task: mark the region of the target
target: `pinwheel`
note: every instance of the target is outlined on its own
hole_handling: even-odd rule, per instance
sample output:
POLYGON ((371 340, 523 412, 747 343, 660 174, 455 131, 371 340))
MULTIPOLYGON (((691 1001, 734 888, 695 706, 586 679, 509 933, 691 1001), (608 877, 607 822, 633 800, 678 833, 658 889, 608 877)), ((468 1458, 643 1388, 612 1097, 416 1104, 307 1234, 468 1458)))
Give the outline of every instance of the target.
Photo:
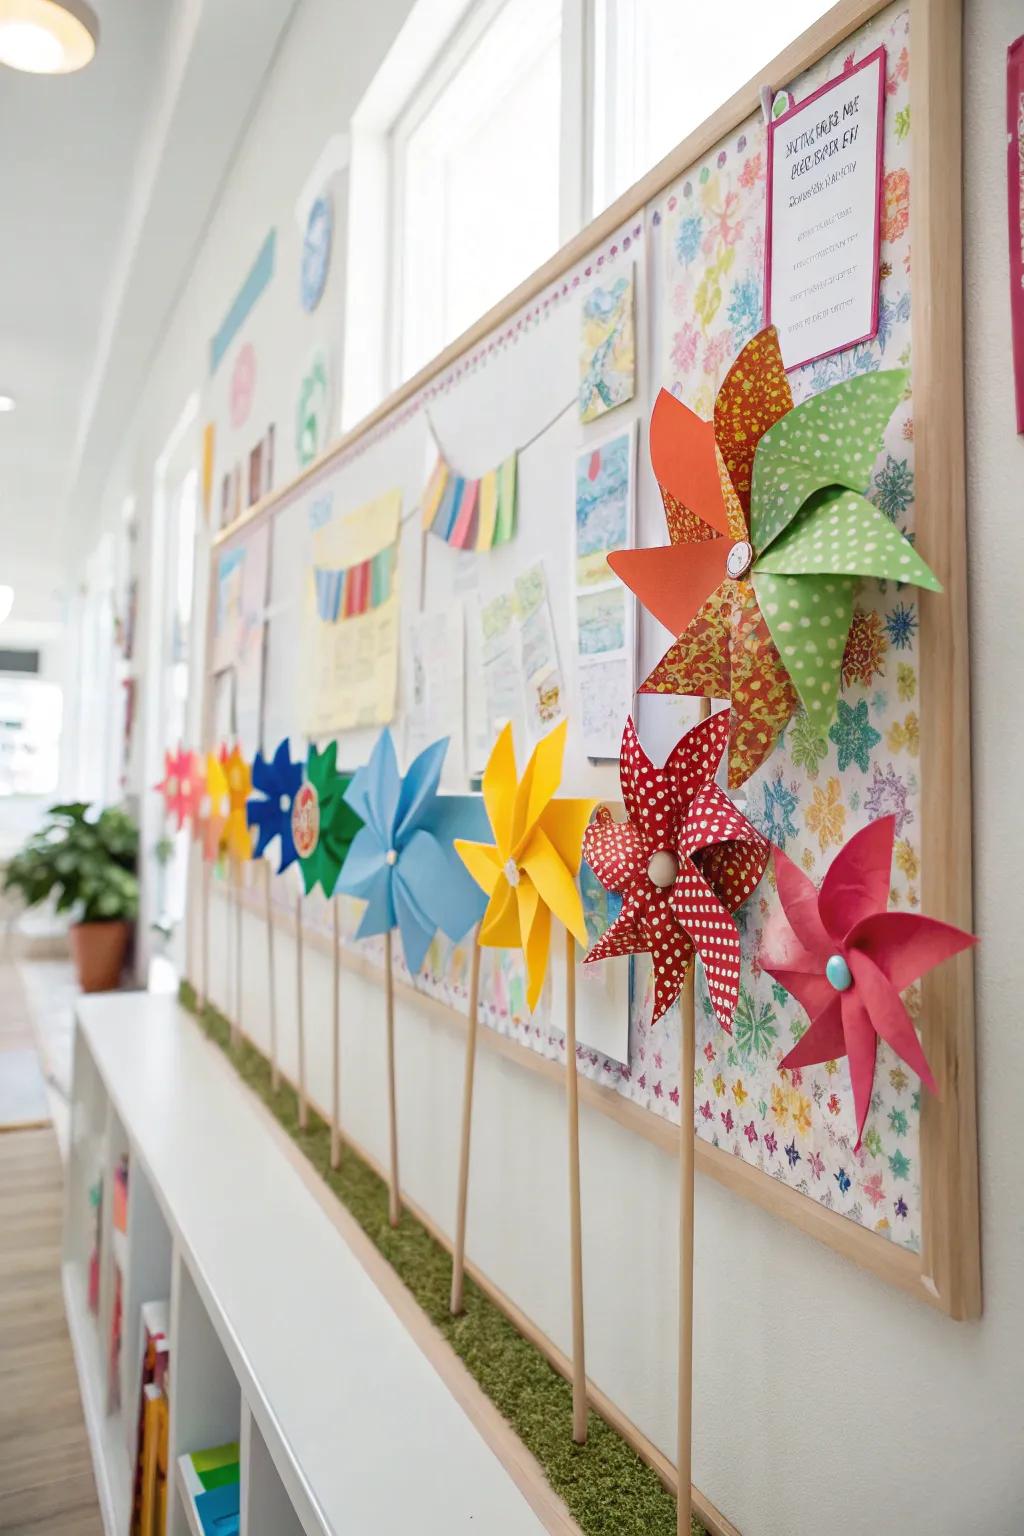
POLYGON ((303 781, 303 764, 291 760, 288 739, 284 738, 278 746, 272 759, 265 759, 258 750, 252 768, 253 787, 259 793, 247 801, 246 814, 249 826, 258 832, 253 856, 263 859, 270 1017, 271 1077, 273 1092, 279 1089, 277 1038, 276 988, 274 964, 273 926, 270 891, 269 864, 264 857, 270 844, 277 838, 279 849, 278 872, 282 872, 295 862, 297 854, 292 833, 292 814, 294 799, 303 781))
POLYGON ((228 782, 224 764, 226 753, 223 748, 220 755, 208 752, 205 763, 204 790, 201 798, 199 814, 193 823, 194 834, 201 843, 203 859, 208 863, 214 862, 221 854, 224 830, 229 812, 228 793, 228 782))
MULTIPOLYGON (((659 1018, 677 997, 699 953, 713 1007, 722 1027, 731 1032, 740 978, 740 941, 733 915, 759 883, 769 859, 769 845, 714 782, 730 729, 727 709, 704 719, 680 739, 662 768, 656 769, 639 742, 632 719, 627 719, 620 751, 620 779, 627 820, 617 823, 603 806, 584 834, 583 854, 602 885, 623 897, 620 913, 586 956, 585 964, 642 951, 651 953, 654 978, 653 1020, 659 1018)), ((694 1136, 693 1109, 695 1030, 692 987, 683 1003, 680 1069, 679 1386, 678 1404, 679 1530, 689 1531, 691 1450, 694 1136)))
POLYGON ((177 827, 180 831, 188 821, 193 823, 200 814, 204 787, 201 771, 195 754, 179 746, 177 752, 165 751, 164 779, 154 787, 162 794, 167 813, 177 821, 177 827))
MULTIPOLYGON (((518 784, 511 726, 506 726, 498 738, 484 772, 482 788, 494 844, 458 840, 455 845, 468 870, 490 899, 477 936, 479 946, 521 948, 526 958, 528 1007, 532 1010, 539 1000, 547 970, 552 915, 562 923, 566 932, 566 1006, 565 1033, 569 1158, 570 1266, 573 1349, 573 1438, 583 1444, 587 1433, 575 1011, 575 943, 587 944, 582 902, 575 881, 580 867, 582 834, 596 803, 591 799, 554 799, 561 777, 567 727, 564 720, 538 742, 518 784)), ((474 1044, 477 1022, 472 998, 464 1100, 464 1134, 460 1166, 452 1308, 461 1304, 474 1044)))
MULTIPOLYGON (((310 744, 302 781, 292 800, 291 835, 307 895, 319 884, 326 898, 332 898, 348 850, 361 822, 344 798, 351 777, 338 774, 336 767, 337 743, 332 741, 322 752, 310 744)), ((302 891, 296 896, 296 953, 299 1098, 298 1113, 300 1128, 305 1129, 308 1119, 305 1066, 302 934, 302 891)), ((334 1105, 332 1120, 332 1164, 336 1166, 338 1149, 337 1118, 339 1030, 338 1009, 339 962, 339 939, 336 909, 334 905, 334 1040, 335 1044, 334 1105)))
POLYGON ((247 817, 247 804, 252 788, 252 778, 250 766, 242 754, 240 747, 237 742, 223 764, 228 787, 228 811, 224 828, 224 843, 230 859, 237 865, 250 860, 253 854, 252 838, 247 817))
POLYGON ((974 935, 917 913, 887 911, 896 820, 888 815, 863 827, 836 855, 818 891, 807 876, 778 848, 773 849, 778 890, 787 928, 775 936, 777 947, 772 958, 762 958, 763 968, 795 997, 810 1017, 810 1027, 779 1065, 796 1069, 848 1056, 859 1149, 871 1098, 878 1038, 883 1039, 932 1092, 938 1092, 934 1078, 900 992, 932 968, 976 942, 974 935))
POLYGON ((591 799, 554 799, 561 776, 567 721, 563 721, 538 743, 518 784, 511 726, 506 724, 492 752, 483 776, 483 797, 495 843, 457 841, 455 847, 472 876, 489 897, 479 939, 484 947, 521 948, 527 961, 527 1002, 531 1011, 536 1007, 546 974, 552 914, 582 946, 587 942, 581 899, 574 881, 580 867, 582 834, 596 802, 591 799))
POLYGON ((365 823, 352 841, 337 887, 340 892, 366 900, 366 906, 356 938, 385 935, 386 1024, 390 1159, 389 1217, 397 1225, 400 1204, 394 1064, 393 986, 391 945, 393 928, 399 928, 408 969, 414 976, 421 968, 434 934, 439 929, 457 942, 478 922, 485 904, 481 892, 454 851, 452 840, 456 832, 475 836, 486 830, 486 816, 479 800, 470 796, 439 796, 438 784, 449 739, 438 740, 418 755, 402 779, 390 731, 383 730, 366 765, 356 772, 344 794, 348 806, 365 823))
POLYGON ((266 760, 258 750, 252 766, 252 787, 259 794, 250 796, 246 806, 246 815, 249 826, 258 832, 253 856, 262 857, 276 837, 279 844, 278 873, 283 872, 295 861, 297 854, 292 833, 292 807, 303 780, 303 764, 290 758, 289 740, 285 738, 279 744, 272 758, 266 760))
POLYGON ((613 956, 647 952, 652 956, 655 989, 652 1022, 676 1000, 695 953, 700 954, 713 1008, 722 1027, 730 1032, 740 979, 740 937, 732 915, 760 882, 769 858, 769 844, 713 781, 727 742, 729 710, 708 717, 683 736, 661 769, 655 768, 640 744, 632 719, 626 721, 620 752, 620 781, 628 820, 616 823, 604 806, 584 833, 583 855, 604 887, 622 896, 622 911, 585 957, 588 964, 613 956))
POLYGON ((299 861, 305 893, 309 893, 319 884, 325 896, 331 897, 351 843, 362 823, 345 798, 351 776, 339 774, 336 767, 337 743, 332 741, 322 752, 310 744, 302 783, 294 797, 292 809, 292 838, 299 861))
POLYGON ((941 585, 912 545, 865 495, 886 426, 908 383, 904 369, 854 376, 794 407, 774 328, 769 327, 746 344, 721 386, 711 423, 704 421, 664 390, 655 404, 650 431, 652 465, 662 493, 670 541, 667 547, 613 552, 608 563, 651 613, 678 637, 640 690, 731 699, 729 786, 739 787, 769 754, 800 701, 816 726, 826 728, 834 712, 858 578, 877 577, 939 590, 941 585))

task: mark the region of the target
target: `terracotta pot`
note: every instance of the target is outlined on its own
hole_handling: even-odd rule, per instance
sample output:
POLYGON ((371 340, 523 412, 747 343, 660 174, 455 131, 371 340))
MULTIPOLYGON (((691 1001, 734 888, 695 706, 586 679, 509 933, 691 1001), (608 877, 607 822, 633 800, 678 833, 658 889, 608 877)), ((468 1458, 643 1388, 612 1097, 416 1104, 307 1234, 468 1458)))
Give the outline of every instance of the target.
POLYGON ((81 988, 85 993, 112 990, 118 986, 127 948, 131 925, 125 920, 74 923, 70 929, 71 946, 81 988))

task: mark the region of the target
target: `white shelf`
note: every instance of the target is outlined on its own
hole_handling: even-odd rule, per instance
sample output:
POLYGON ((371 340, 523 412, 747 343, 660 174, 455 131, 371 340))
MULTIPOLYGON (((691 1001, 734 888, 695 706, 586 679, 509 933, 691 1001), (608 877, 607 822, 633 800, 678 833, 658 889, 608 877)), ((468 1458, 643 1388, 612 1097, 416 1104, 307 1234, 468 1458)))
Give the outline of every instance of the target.
POLYGON ((72 1262, 65 1262, 62 1271, 63 1288, 68 1326, 80 1384, 84 1416, 93 1455, 98 1497, 105 1530, 108 1534, 127 1532, 130 1514, 131 1470, 122 1433, 123 1421, 121 1413, 108 1414, 106 1408, 106 1373, 103 1342, 100 1337, 98 1319, 88 1307, 84 1269, 72 1262))
MULTIPOLYGON (((171 998, 117 993, 79 1002, 76 1080, 81 1066, 85 1113, 95 1120, 95 1078, 109 1097, 109 1124, 128 1138, 132 1180, 141 1172, 167 1227, 174 1251, 170 1322, 171 1458, 237 1437, 242 1443, 243 1536, 270 1533, 261 1508, 277 1508, 275 1531, 325 1536, 338 1532, 417 1530, 417 1536, 533 1536, 546 1528, 519 1486, 367 1272, 229 1065, 171 998)), ((193 1533, 176 1476, 169 1492, 168 1536, 193 1533)), ((101 1414, 87 1415, 98 1465, 113 1453, 101 1414)), ((103 1514, 108 1536, 128 1536, 114 1498, 103 1514)), ((83 1358, 79 1373, 102 1376, 101 1361, 83 1358)), ((132 1204, 129 1214, 129 1275, 135 1262, 132 1204)), ((123 1436, 117 1449, 127 1469, 123 1436)), ((126 1342, 135 1325, 126 1317, 126 1342)))

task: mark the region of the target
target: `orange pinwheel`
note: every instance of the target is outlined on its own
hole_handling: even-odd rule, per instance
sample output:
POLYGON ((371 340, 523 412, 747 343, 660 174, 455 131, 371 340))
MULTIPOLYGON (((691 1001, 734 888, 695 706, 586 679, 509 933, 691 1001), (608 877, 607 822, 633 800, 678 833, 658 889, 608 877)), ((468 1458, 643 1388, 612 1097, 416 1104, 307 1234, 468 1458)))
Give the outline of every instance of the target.
POLYGON ((229 857, 236 862, 243 862, 252 858, 253 840, 246 813, 246 805, 252 790, 251 769, 237 743, 223 763, 227 782, 228 812, 224 827, 224 844, 229 857))
POLYGON ((228 802, 228 781, 224 766, 226 752, 222 747, 220 756, 208 752, 205 761, 206 766, 200 810, 193 823, 195 837, 201 843, 203 860, 207 862, 215 862, 222 850, 222 840, 229 809, 228 802))

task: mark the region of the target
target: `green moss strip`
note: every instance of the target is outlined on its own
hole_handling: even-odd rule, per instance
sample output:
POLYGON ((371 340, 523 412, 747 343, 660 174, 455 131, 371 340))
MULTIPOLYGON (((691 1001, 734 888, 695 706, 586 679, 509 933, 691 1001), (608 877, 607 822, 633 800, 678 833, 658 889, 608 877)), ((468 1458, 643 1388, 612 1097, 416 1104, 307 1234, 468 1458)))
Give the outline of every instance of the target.
MULTIPOLYGON (((193 987, 183 981, 180 994, 182 1004, 197 1017, 206 1034, 223 1050, 247 1086, 264 1102, 396 1272, 421 1307, 540 1464, 552 1488, 562 1498, 585 1536, 676 1536, 676 1500, 619 1434, 591 1410, 585 1447, 573 1443, 571 1386, 467 1276, 462 1317, 450 1315, 451 1255, 404 1209, 397 1230, 389 1226, 387 1184, 346 1145, 338 1171, 330 1169, 330 1127, 311 1109, 307 1130, 299 1129, 297 1095, 286 1083, 272 1093, 269 1060, 247 1041, 232 1047, 230 1023, 210 1005, 199 1013, 193 987)), ((693 1519, 691 1536, 707 1536, 702 1526, 693 1519)))

